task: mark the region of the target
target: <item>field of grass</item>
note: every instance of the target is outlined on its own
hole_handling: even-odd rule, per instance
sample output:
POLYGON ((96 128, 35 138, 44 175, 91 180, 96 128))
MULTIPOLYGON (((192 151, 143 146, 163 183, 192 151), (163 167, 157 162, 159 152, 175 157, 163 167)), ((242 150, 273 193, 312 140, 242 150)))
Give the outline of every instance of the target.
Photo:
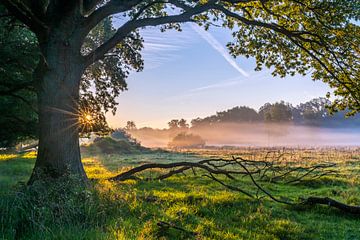
MULTIPOLYGON (((279 150, 257 149, 243 149, 223 150, 207 150, 185 151, 180 153, 162 152, 139 154, 106 155, 84 154, 83 161, 87 174, 92 180, 90 186, 85 190, 74 180, 61 181, 46 185, 39 183, 29 187, 24 184, 29 177, 35 160, 35 153, 17 154, 0 154, 0 238, 7 239, 170 239, 301 239, 360 239, 360 217, 343 213, 338 210, 324 206, 308 207, 292 207, 274 202, 267 198, 252 199, 240 193, 225 188, 218 183, 202 176, 201 171, 196 175, 189 171, 184 175, 178 175, 162 181, 148 182, 138 182, 131 180, 117 183, 106 181, 107 178, 132 167, 151 162, 164 163, 179 161, 195 161, 211 157, 219 157, 242 156, 248 159, 270 159, 279 153, 283 153, 282 161, 306 166, 311 163, 328 162, 336 162, 339 174, 293 184, 272 184, 263 181, 261 184, 275 196, 293 199, 309 196, 327 196, 351 205, 360 205, 360 149, 295 149, 279 150), (181 228, 186 231, 158 225, 161 221, 181 228)), ((256 190, 248 178, 238 178, 235 185, 255 194, 256 190)), ((150 177, 158 172, 148 171, 142 174, 150 177)))

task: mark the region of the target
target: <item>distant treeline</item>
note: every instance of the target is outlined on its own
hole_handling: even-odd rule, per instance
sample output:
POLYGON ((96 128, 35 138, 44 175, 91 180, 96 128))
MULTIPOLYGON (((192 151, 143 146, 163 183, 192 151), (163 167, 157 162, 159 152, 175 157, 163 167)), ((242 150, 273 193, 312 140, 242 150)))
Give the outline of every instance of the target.
POLYGON ((266 103, 257 111, 252 108, 245 106, 240 106, 224 111, 218 112, 214 115, 203 118, 196 118, 191 121, 191 127, 207 126, 219 123, 257 123, 261 122, 282 123, 291 123, 299 125, 329 127, 349 127, 360 126, 360 116, 358 115, 350 117, 346 117, 347 110, 330 114, 327 108, 331 103, 327 98, 317 98, 294 107, 290 104, 282 101, 271 104, 272 103, 266 103))
POLYGON ((150 127, 137 128, 133 121, 128 121, 125 130, 147 147, 172 146, 174 142, 180 142, 183 146, 184 138, 190 138, 191 146, 196 145, 213 144, 217 145, 240 144, 256 146, 261 146, 270 144, 287 145, 315 145, 350 144, 359 141, 353 136, 346 136, 345 140, 343 135, 331 134, 327 132, 321 132, 320 129, 340 131, 345 134, 344 128, 348 128, 351 133, 360 131, 360 114, 346 118, 347 110, 330 114, 326 107, 331 102, 324 98, 317 98, 305 103, 300 104, 295 107, 290 104, 283 101, 272 103, 267 103, 260 107, 258 111, 246 106, 240 106, 229 109, 204 118, 195 118, 188 123, 185 119, 174 119, 168 122, 168 128, 160 129, 154 129, 150 127), (193 144, 194 136, 200 138, 195 142, 198 144, 193 144))
MULTIPOLYGON (((283 101, 272 103, 265 103, 257 112, 255 109, 245 106, 238 106, 224 111, 216 112, 216 114, 203 118, 199 117, 191 120, 190 124, 184 119, 174 119, 169 122, 168 123, 169 130, 183 130, 191 128, 208 127, 216 124, 227 123, 288 123, 296 125, 335 128, 347 128, 360 127, 360 114, 348 117, 346 115, 348 111, 341 111, 330 114, 327 108, 331 103, 327 98, 316 98, 307 102, 294 106, 283 101)), ((135 123, 129 120, 125 129, 132 131, 137 130, 135 123)), ((143 130, 152 130, 148 126, 140 129, 143 130)))

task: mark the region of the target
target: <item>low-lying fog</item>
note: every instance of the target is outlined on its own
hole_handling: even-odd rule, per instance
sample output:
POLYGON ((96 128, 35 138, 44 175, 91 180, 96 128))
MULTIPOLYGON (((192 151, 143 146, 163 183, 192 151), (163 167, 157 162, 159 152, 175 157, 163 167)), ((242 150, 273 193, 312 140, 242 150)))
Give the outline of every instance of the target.
MULTIPOLYGON (((266 147, 277 146, 306 147, 343 146, 360 146, 360 126, 357 128, 329 128, 302 126, 290 124, 266 124, 262 123, 252 124, 243 124, 218 124, 211 126, 187 130, 188 133, 199 135, 206 141, 206 145, 211 146, 243 146, 266 147)), ((178 132, 168 130, 140 129, 130 133, 141 142, 143 146, 152 147, 166 147, 168 143, 178 132)))

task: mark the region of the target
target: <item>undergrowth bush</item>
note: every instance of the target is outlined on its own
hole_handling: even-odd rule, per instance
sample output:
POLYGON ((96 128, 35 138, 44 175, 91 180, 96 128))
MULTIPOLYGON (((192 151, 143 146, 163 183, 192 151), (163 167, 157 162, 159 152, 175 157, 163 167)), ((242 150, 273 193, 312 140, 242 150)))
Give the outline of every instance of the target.
POLYGON ((149 152, 149 149, 142 146, 138 143, 125 140, 116 140, 110 137, 106 137, 104 138, 100 138, 95 141, 87 146, 83 146, 82 149, 83 152, 87 152, 91 154, 133 154, 144 153, 149 152))

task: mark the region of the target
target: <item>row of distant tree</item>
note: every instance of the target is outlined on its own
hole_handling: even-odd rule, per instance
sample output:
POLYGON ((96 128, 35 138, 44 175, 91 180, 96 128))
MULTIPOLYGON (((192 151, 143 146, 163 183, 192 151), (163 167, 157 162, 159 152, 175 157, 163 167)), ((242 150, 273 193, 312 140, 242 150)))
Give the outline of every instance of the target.
POLYGON ((327 98, 317 98, 304 103, 299 104, 297 107, 283 101, 272 103, 265 103, 257 112, 255 109, 245 106, 235 107, 225 111, 218 112, 214 115, 203 118, 196 118, 191 121, 191 126, 194 127, 211 125, 217 123, 253 123, 258 122, 287 123, 293 123, 299 125, 331 127, 349 127, 360 126, 360 116, 345 117, 348 113, 346 110, 337 112, 330 114, 327 108, 331 103, 327 98))
MULTIPOLYGON (((265 103, 257 112, 255 109, 245 106, 240 106, 229 109, 204 118, 199 117, 192 120, 190 124, 184 119, 172 119, 168 124, 169 129, 184 129, 200 127, 209 126, 220 123, 292 123, 298 125, 332 127, 360 127, 360 116, 358 115, 346 117, 347 112, 346 110, 337 112, 330 114, 327 108, 331 103, 327 98, 317 98, 310 101, 294 106, 283 101, 272 103, 265 103)), ((132 121, 128 121, 126 129, 131 130, 135 130, 137 125, 132 121)))

